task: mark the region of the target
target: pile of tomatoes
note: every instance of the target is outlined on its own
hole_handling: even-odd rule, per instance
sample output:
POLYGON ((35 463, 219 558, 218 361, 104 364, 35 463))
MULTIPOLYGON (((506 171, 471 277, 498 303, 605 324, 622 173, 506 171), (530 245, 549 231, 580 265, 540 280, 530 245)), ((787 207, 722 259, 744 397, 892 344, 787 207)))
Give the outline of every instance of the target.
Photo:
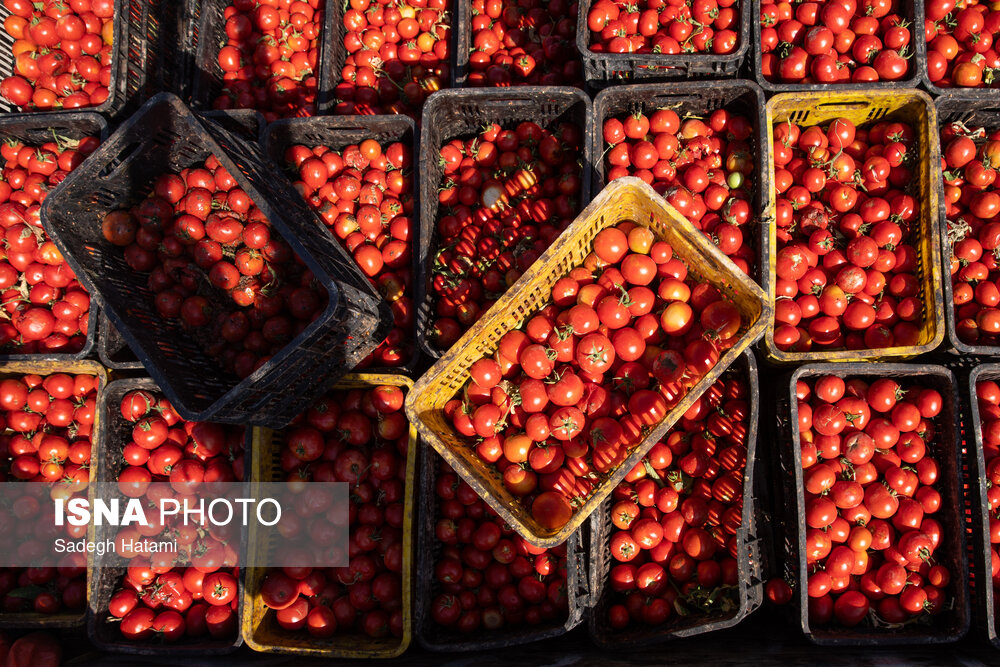
POLYGON ((744 475, 747 463, 750 391, 745 379, 735 376, 717 381, 686 413, 682 419, 612 493, 610 548, 613 564, 608 574, 610 589, 616 594, 607 608, 608 624, 617 630, 632 624, 659 625, 681 610, 686 614, 726 612, 738 607, 738 532, 742 526, 744 475))
POLYGON ((100 105, 108 99, 113 59, 114 0, 45 0, 41 2, 26 0, 4 0, 4 6, 8 13, 3 28, 13 40, 9 60, 13 60, 13 73, 0 81, 0 95, 13 105, 21 108, 43 110, 62 108, 68 109, 100 105))
MULTIPOLYGON (((91 438, 96 412, 97 379, 94 375, 57 373, 44 377, 38 375, 8 376, 0 381, 0 418, 7 429, 0 437, 6 462, 0 474, 0 482, 29 481, 49 484, 51 497, 65 500, 85 492, 90 481, 91 438)), ((4 612, 16 613, 30 611, 49 615, 65 610, 84 610, 87 598, 86 554, 70 553, 65 556, 65 567, 31 567, 24 569, 0 568, 0 606, 4 612)), ((65 526, 65 534, 49 535, 53 522, 39 519, 41 507, 28 496, 11 509, 18 522, 10 529, 18 531, 19 550, 34 548, 50 551, 55 537, 66 536, 75 541, 86 537, 87 526, 65 526)))
POLYGON ((824 0, 794 4, 779 0, 762 0, 760 16, 761 72, 768 81, 781 83, 812 84, 861 83, 902 80, 912 73, 911 61, 913 52, 911 26, 900 14, 911 0, 824 0))
POLYGON ((523 329, 514 329, 501 336, 496 354, 474 361, 461 397, 449 401, 444 410, 458 434, 475 440, 476 455, 496 469, 508 491, 516 497, 544 529, 559 529, 572 518, 576 507, 592 494, 602 479, 620 466, 651 428, 660 423, 691 386, 715 367, 722 352, 737 341, 743 320, 737 308, 709 284, 688 273, 688 265, 648 229, 627 221, 597 233, 591 256, 552 286, 552 302, 526 320, 523 329))
MULTIPOLYGON (((346 547, 351 564, 341 568, 287 567, 269 570, 260 588, 261 600, 272 611, 279 626, 290 631, 304 631, 315 637, 362 633, 371 638, 401 637, 403 633, 403 562, 412 555, 404 553, 404 528, 407 497, 409 426, 403 411, 404 391, 398 386, 376 386, 366 390, 335 391, 326 395, 284 431, 279 463, 287 481, 303 485, 302 504, 295 507, 302 529, 309 529, 309 542, 329 548, 341 547, 325 541, 336 537, 336 533, 321 534, 314 524, 324 524, 315 519, 330 507, 316 504, 325 496, 308 494, 308 482, 341 482, 350 484, 350 537, 346 547)), ((293 542, 297 535, 289 534, 284 537, 293 542)))
POLYGON ((874 349, 917 345, 925 312, 918 273, 920 200, 913 196, 918 146, 914 128, 904 122, 880 121, 861 128, 840 117, 823 126, 803 128, 786 121, 773 126, 776 237, 774 342, 779 349, 796 352, 842 349, 874 349))
MULTIPOLYGON (((146 555, 123 551, 119 553, 129 559, 127 570, 108 604, 107 614, 119 621, 119 629, 124 639, 140 641, 159 636, 168 641, 209 636, 220 639, 236 637, 238 622, 238 539, 211 525, 177 524, 155 525, 148 528, 127 527, 120 529, 115 539, 122 545, 170 533, 185 555, 163 552, 146 555), (176 566, 178 561, 191 562, 190 566, 176 566)), ((118 488, 125 497, 157 499, 170 492, 189 496, 202 483, 243 481, 245 471, 244 428, 182 420, 168 400, 157 392, 138 389, 125 393, 118 406, 121 417, 132 426, 128 442, 120 450, 125 465, 117 472, 118 488)))
POLYGON ((451 19, 448 0, 347 0, 343 17, 344 36, 343 43, 347 55, 333 93, 335 101, 333 113, 342 115, 403 114, 418 117, 426 98, 433 93, 449 86, 451 74, 450 59, 451 19))
POLYGON ((99 146, 98 137, 86 137, 76 141, 55 135, 52 141, 35 147, 11 137, 0 146, 0 155, 4 160, 0 184, 0 225, 3 229, 3 240, 0 246, 0 288, 3 304, 0 314, 0 348, 6 353, 26 354, 41 353, 75 353, 84 348, 87 339, 90 299, 59 251, 42 228, 39 208, 49 192, 99 146))
POLYGON ((223 11, 225 40, 215 57, 223 73, 222 90, 212 102, 214 109, 246 108, 261 111, 268 122, 284 117, 314 115, 316 108, 318 62, 324 10, 324 0, 233 0, 223 11))
POLYGON ((472 9, 468 85, 472 87, 523 85, 566 85, 583 86, 582 64, 575 42, 578 1, 556 0, 545 3, 535 0, 522 0, 515 2, 500 0, 472 0, 472 9))
POLYGON ((101 222, 105 240, 124 249, 124 259, 132 270, 148 274, 147 286, 154 295, 154 305, 161 318, 182 322, 208 353, 220 360, 222 367, 243 379, 262 366, 324 311, 328 295, 299 257, 271 226, 267 218, 214 155, 202 163, 177 173, 165 173, 156 179, 152 194, 131 209, 111 210, 101 222))
POLYGON ((436 226, 438 249, 432 261, 431 291, 436 319, 427 337, 438 350, 446 350, 520 277, 581 210, 583 129, 572 122, 558 122, 550 130, 528 120, 508 129, 492 122, 475 137, 451 140, 439 149, 444 173, 438 196, 440 206, 436 226))
POLYGON ((672 109, 658 109, 648 116, 640 112, 630 115, 606 119, 603 124, 603 137, 609 148, 605 154, 607 181, 626 176, 636 176, 648 183, 693 224, 707 236, 747 274, 754 265, 756 251, 753 246, 749 223, 755 218, 751 202, 755 166, 752 141, 753 123, 746 117, 721 108, 712 112, 704 119, 686 116, 682 119, 672 109))
POLYGON ((991 346, 1000 344, 1000 268, 996 262, 1000 244, 1000 186, 996 183, 997 169, 1000 165, 1000 127, 991 130, 981 127, 969 127, 961 123, 952 123, 941 128, 942 166, 948 237, 951 245, 950 267, 957 337, 966 344, 991 346))
POLYGON ((740 40, 739 30, 740 18, 739 0, 686 0, 667 2, 648 0, 640 4, 621 0, 596 0, 588 11, 587 22, 591 35, 589 50, 598 53, 629 53, 673 55, 682 54, 729 54, 734 52, 740 40))
POLYGON ((953 575, 936 552, 946 538, 938 512, 959 510, 944 505, 938 487, 940 470, 939 457, 951 455, 942 448, 939 430, 952 427, 934 422, 944 406, 940 392, 915 382, 899 383, 886 377, 870 383, 860 378, 844 380, 836 376, 822 376, 811 382, 797 382, 799 440, 804 488, 805 558, 809 574, 807 585, 810 623, 815 626, 833 623, 850 627, 873 617, 882 623, 899 624, 916 617, 942 613, 950 605, 946 589, 953 575))
POLYGON ((980 414, 983 452, 986 468, 983 474, 987 485, 987 507, 983 509, 988 513, 989 529, 989 538, 991 546, 990 557, 990 571, 995 591, 1000 585, 1000 387, 995 380, 980 380, 976 386, 976 393, 980 414))
POLYGON ((1000 48, 996 43, 1000 36, 1000 7, 995 3, 979 3, 979 0, 924 0, 925 14, 925 37, 927 44, 927 64, 929 81, 942 88, 995 87, 1000 83, 1000 48))
POLYGON ((513 531, 476 493, 467 483, 461 480, 445 461, 439 459, 435 488, 437 521, 434 528, 435 542, 442 545, 434 560, 434 596, 431 605, 431 618, 436 625, 466 634, 483 630, 487 631, 565 622, 568 614, 567 555, 565 543, 551 549, 534 547, 513 531))
POLYGON ((413 155, 410 147, 400 142, 390 143, 384 147, 373 138, 337 150, 321 145, 313 147, 294 145, 285 150, 284 160, 296 176, 295 186, 303 195, 310 206, 319 213, 331 232, 352 255, 356 263, 390 304, 394 319, 394 327, 387 338, 359 366, 397 367, 408 363, 415 353, 413 337, 415 320, 412 292, 412 217, 414 213, 413 155))

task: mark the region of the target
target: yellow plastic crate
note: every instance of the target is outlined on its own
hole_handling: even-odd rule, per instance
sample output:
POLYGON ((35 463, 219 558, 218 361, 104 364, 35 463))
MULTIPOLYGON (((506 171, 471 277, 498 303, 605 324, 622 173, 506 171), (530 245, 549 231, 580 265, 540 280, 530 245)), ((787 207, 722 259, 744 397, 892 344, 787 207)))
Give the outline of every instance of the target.
MULTIPOLYGON (((767 327, 764 346, 770 361, 782 364, 796 364, 829 361, 848 362, 907 359, 934 350, 942 343, 945 331, 943 300, 943 271, 939 245, 938 192, 936 181, 940 179, 940 157, 936 110, 930 96, 918 90, 871 89, 851 92, 790 93, 775 95, 766 105, 768 167, 770 182, 774 182, 774 148, 772 127, 788 121, 805 127, 826 124, 837 118, 845 118, 860 127, 881 120, 898 120, 910 124, 915 129, 918 161, 913 170, 918 189, 914 196, 920 204, 916 249, 919 256, 917 276, 921 286, 919 295, 926 308, 917 346, 900 346, 876 350, 827 350, 795 353, 779 350, 775 344, 773 320, 767 327)), ((775 299, 777 241, 774 223, 768 226, 768 238, 763 247, 761 264, 768 298, 773 310, 775 299)), ((769 199, 769 211, 775 211, 777 196, 772 186, 769 199)))
POLYGON ((715 245, 639 178, 630 177, 617 179, 606 187, 535 263, 475 325, 418 381, 406 399, 406 412, 423 437, 519 534, 536 546, 551 547, 564 542, 602 502, 627 473, 741 353, 760 338, 772 320, 764 291, 717 249, 715 245), (625 461, 597 485, 594 491, 563 528, 556 530, 545 529, 533 519, 528 509, 504 487, 502 478, 493 465, 483 462, 445 416, 443 406, 463 389, 471 365, 480 358, 494 354, 502 335, 519 326, 550 300, 553 284, 575 267, 581 266, 597 233, 627 219, 651 229, 656 237, 669 243, 675 253, 688 263, 690 275, 719 288, 737 307, 744 318, 739 342, 722 356, 715 368, 699 381, 630 454, 625 461))
MULTIPOLYGON (((244 586, 245 592, 241 629, 244 642, 255 651, 330 658, 355 659, 393 658, 402 654, 410 644, 412 633, 414 575, 413 531, 417 457, 417 429, 410 423, 404 499, 402 594, 403 600, 403 636, 374 639, 365 635, 339 633, 329 638, 314 638, 303 632, 287 632, 276 622, 275 613, 265 606, 258 593, 268 568, 246 568, 244 586)), ((251 460, 251 497, 258 493, 260 483, 276 481, 281 472, 279 448, 281 433, 266 428, 256 427, 253 434, 251 460)), ((362 373, 345 375, 330 390, 364 389, 382 385, 403 387, 409 394, 414 384, 411 379, 399 375, 362 373)), ((248 550, 269 551, 273 545, 257 534, 252 525, 248 534, 248 550)))
MULTIPOLYGON (((84 360, 80 361, 30 361, 14 362, 0 365, 0 380, 31 374, 36 374, 44 377, 57 373, 66 373, 74 375, 95 375, 98 380, 98 398, 103 391, 108 380, 105 368, 96 361, 84 360)), ((0 628, 49 629, 82 627, 86 616, 86 609, 78 612, 63 612, 55 614, 43 614, 35 612, 11 613, 0 613, 0 628)), ((101 423, 99 411, 96 411, 91 437, 92 449, 98 447, 101 440, 101 423)), ((87 609, 91 601, 89 581, 92 574, 92 554, 88 559, 87 609)), ((97 480, 96 458, 93 454, 89 473, 91 480, 97 480)), ((88 498, 93 503, 93 484, 88 488, 88 498)), ((93 541, 93 525, 89 530, 88 539, 93 541)))

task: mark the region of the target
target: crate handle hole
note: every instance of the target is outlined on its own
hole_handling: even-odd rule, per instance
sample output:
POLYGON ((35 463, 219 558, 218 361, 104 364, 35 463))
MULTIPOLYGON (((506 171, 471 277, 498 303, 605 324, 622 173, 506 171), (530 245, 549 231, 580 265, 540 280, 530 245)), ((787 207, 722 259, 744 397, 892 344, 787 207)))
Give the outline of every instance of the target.
POLYGON ((819 107, 832 107, 856 110, 862 110, 867 108, 869 104, 865 102, 848 102, 844 103, 838 102, 826 102, 816 105, 819 107))
POLYGON ((140 153, 145 147, 146 141, 137 141, 128 144, 121 149, 114 158, 110 159, 105 167, 98 172, 98 178, 105 179, 114 174, 122 167, 126 165, 140 153))

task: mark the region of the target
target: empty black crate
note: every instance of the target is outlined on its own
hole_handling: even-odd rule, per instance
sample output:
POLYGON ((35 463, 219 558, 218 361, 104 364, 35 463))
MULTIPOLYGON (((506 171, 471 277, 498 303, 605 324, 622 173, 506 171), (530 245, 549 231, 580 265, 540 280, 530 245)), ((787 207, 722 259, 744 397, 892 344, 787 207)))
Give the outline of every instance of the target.
POLYGON ((102 307, 178 411, 188 420, 259 424, 279 428, 287 424, 309 402, 350 369, 383 339, 392 320, 388 309, 348 255, 329 236, 295 190, 264 157, 257 146, 213 123, 203 123, 172 94, 160 94, 148 102, 46 200, 42 210, 43 224, 85 286, 99 298, 102 307), (138 203, 151 189, 155 178, 166 171, 177 171, 215 154, 329 294, 327 309, 279 353, 243 381, 223 370, 179 323, 164 320, 156 313, 145 275, 133 272, 124 261, 121 251, 104 241, 100 223, 107 212, 138 203))

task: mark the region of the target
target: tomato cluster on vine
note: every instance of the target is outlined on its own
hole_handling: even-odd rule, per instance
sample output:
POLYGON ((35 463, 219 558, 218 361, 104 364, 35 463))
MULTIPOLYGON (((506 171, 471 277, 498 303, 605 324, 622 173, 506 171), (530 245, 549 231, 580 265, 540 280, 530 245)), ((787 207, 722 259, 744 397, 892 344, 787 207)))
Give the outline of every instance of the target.
POLYGON ((223 11, 225 41, 218 50, 216 61, 223 73, 221 90, 212 102, 214 109, 255 109, 262 112, 267 121, 293 116, 314 115, 316 108, 318 63, 324 11, 324 0, 233 0, 223 11))
POLYGON ((147 282, 157 313, 165 319, 177 321, 193 333, 206 351, 220 360, 222 367, 244 379, 284 347, 325 309, 328 294, 301 260, 272 227, 268 219, 214 155, 203 163, 156 178, 151 195, 132 208, 110 211, 102 221, 102 233, 109 243, 124 248, 124 260, 133 271, 148 274, 147 282))
POLYGON ((543 3, 538 0, 472 0, 471 34, 468 85, 473 87, 490 86, 498 87, 514 85, 566 85, 583 86, 582 62, 575 43, 578 2, 559 0, 543 3))
POLYGON ((836 118, 827 125, 802 128, 788 121, 773 126, 775 207, 777 250, 773 265, 776 277, 774 342, 779 349, 796 352, 843 349, 856 350, 918 345, 926 310, 920 282, 920 200, 912 195, 914 172, 911 168, 918 150, 915 129, 905 122, 881 121, 859 128, 845 118, 836 118))
MULTIPOLYGON (((166 525, 121 528, 115 538, 120 554, 129 560, 126 571, 108 602, 107 614, 117 620, 122 638, 140 641, 158 637, 170 642, 207 636, 222 639, 237 635, 239 595, 238 540, 224 529, 170 519, 166 525), (123 545, 168 536, 178 545, 178 553, 130 551, 123 545), (180 561, 192 564, 178 567, 180 561)), ((128 498, 162 498, 165 494, 196 495, 200 484, 243 481, 245 472, 244 431, 242 427, 182 420, 168 400, 158 392, 139 389, 126 392, 117 406, 122 419, 132 425, 128 440, 122 448, 116 476, 120 492, 128 498)))
POLYGON ((431 285, 436 319, 428 338, 439 350, 447 350, 508 289, 573 219, 581 208, 583 128, 571 122, 558 122, 551 130, 528 120, 508 129, 491 122, 475 137, 451 140, 439 149, 444 175, 438 195, 440 210, 436 225, 438 251, 433 256, 431 285))
POLYGON ((334 236, 352 255, 356 263, 390 304, 395 325, 387 337, 358 367, 372 365, 390 367, 406 365, 414 356, 413 328, 415 321, 412 291, 412 218, 414 211, 413 155, 410 147, 400 142, 389 143, 384 147, 373 138, 337 150, 321 145, 313 147, 294 145, 285 150, 285 161, 298 180, 294 184, 312 208, 318 212, 334 236))
POLYGON ((348 0, 342 19, 344 30, 343 45, 348 53, 333 92, 335 103, 332 112, 339 115, 404 114, 418 116, 426 98, 435 92, 449 86, 451 74, 450 60, 451 4, 448 0, 348 0))
POLYGON ((826 0, 793 4, 783 0, 762 0, 760 13, 761 71, 767 81, 800 84, 829 84, 897 81, 906 78, 912 71, 911 59, 913 51, 911 25, 901 14, 906 3, 896 0, 826 0))
POLYGON ((997 170, 1000 166, 1000 128, 969 127, 960 123, 951 123, 941 128, 942 161, 941 166, 944 185, 944 201, 950 250, 950 277, 952 284, 956 334, 962 342, 972 345, 997 345, 1000 340, 1000 268, 997 263, 1000 250, 1000 188, 996 187, 997 170))
POLYGON ((50 353, 76 353, 84 348, 89 331, 90 298, 57 248, 43 229, 40 217, 40 206, 49 192, 100 145, 97 136, 73 140, 52 133, 54 140, 40 145, 30 145, 16 139, 9 139, 0 146, 0 155, 5 160, 0 179, 0 225, 3 229, 3 239, 0 245, 0 295, 4 301, 0 313, 0 347, 6 352, 19 354, 50 353))
MULTIPOLYGON (((96 413, 97 379, 94 375, 55 373, 44 377, 33 374, 8 376, 0 381, 0 425, 5 431, 0 435, 4 456, 4 465, 0 473, 0 482, 22 481, 48 484, 50 498, 67 500, 76 495, 85 494, 90 482, 91 439, 96 413)), ((5 612, 17 613, 29 611, 46 614, 85 609, 87 597, 87 563, 85 554, 67 553, 59 567, 0 568, 0 605, 5 612)), ((56 537, 86 538, 87 526, 56 527, 53 520, 43 519, 46 511, 50 517, 54 511, 51 505, 47 508, 35 497, 27 495, 13 502, 10 512, 17 522, 7 527, 15 533, 8 537, 18 541, 20 554, 47 553, 56 537)))
POLYGON ((108 99, 114 55, 114 0, 45 0, 41 2, 26 0, 4 0, 4 6, 8 13, 2 26, 12 40, 8 62, 12 61, 13 72, 0 83, 0 96, 15 106, 30 110, 70 109, 100 105, 108 99))
POLYGON ((739 31, 740 17, 739 0, 648 0, 640 4, 619 0, 596 0, 588 10, 587 23, 590 33, 590 50, 599 53, 628 53, 673 55, 710 53, 721 55, 734 53, 741 37, 739 31))
POLYGON ((750 425, 750 390, 745 379, 735 376, 717 381, 615 489, 611 497, 609 548, 613 561, 607 577, 612 596, 605 612, 612 628, 621 629, 633 624, 660 625, 683 608, 685 614, 709 614, 715 611, 727 612, 738 607, 738 534, 743 522, 743 491, 748 452, 747 436, 750 425))
POLYGON ((435 624, 467 635, 482 630, 491 631, 559 622, 564 623, 568 614, 567 553, 565 543, 551 549, 534 547, 513 531, 476 493, 467 483, 461 480, 445 461, 440 459, 435 485, 436 506, 435 541, 442 545, 434 560, 434 595, 431 605, 431 616, 435 624))
POLYGON ((329 498, 321 492, 310 493, 309 482, 342 482, 350 484, 350 537, 345 548, 351 562, 348 567, 330 568, 299 566, 269 569, 259 591, 263 602, 272 611, 279 626, 288 631, 304 631, 314 637, 329 637, 339 634, 362 633, 372 638, 401 637, 403 633, 403 560, 411 557, 403 550, 409 425, 403 412, 404 390, 395 386, 378 386, 365 390, 332 391, 297 418, 284 434, 279 464, 287 482, 303 489, 294 508, 299 520, 289 523, 283 518, 282 531, 287 540, 303 539, 297 531, 309 531, 309 542, 327 550, 343 546, 332 542, 343 535, 329 530, 316 517, 329 508, 329 498))
POLYGON ((860 378, 845 379, 831 375, 797 383, 798 433, 804 490, 805 558, 809 574, 807 584, 810 623, 817 625, 837 624, 851 628, 867 620, 891 625, 944 612, 949 603, 948 587, 952 574, 937 551, 948 537, 940 519, 943 512, 959 510, 947 506, 938 488, 942 467, 938 460, 949 453, 943 451, 937 418, 944 407, 941 393, 916 382, 899 383, 887 377, 870 383, 860 378))
POLYGON ((704 119, 686 116, 682 119, 673 109, 658 109, 647 115, 641 112, 605 120, 602 129, 604 139, 609 147, 605 155, 606 177, 608 181, 625 176, 636 176, 649 184, 704 234, 745 273, 750 273, 755 263, 755 250, 750 233, 750 223, 754 218, 751 202, 755 165, 752 142, 753 124, 747 117, 723 109, 715 110, 704 119))
POLYGON ((688 274, 688 265, 648 229, 627 221, 598 232, 585 265, 574 269, 554 284, 551 303, 525 319, 524 327, 504 333, 494 355, 474 361, 461 396, 448 402, 443 410, 459 434, 475 440, 475 453, 501 475, 505 486, 544 529, 562 528, 605 477, 621 465, 651 427, 660 423, 691 386, 715 367, 722 352, 736 342, 743 323, 740 311, 714 287, 688 274))
POLYGON ((994 3, 981 3, 977 0, 924 0, 925 14, 925 39, 927 43, 927 71, 930 82, 936 86, 944 88, 972 88, 995 87, 1000 83, 1000 49, 996 43, 1000 36, 1000 8, 994 3))

